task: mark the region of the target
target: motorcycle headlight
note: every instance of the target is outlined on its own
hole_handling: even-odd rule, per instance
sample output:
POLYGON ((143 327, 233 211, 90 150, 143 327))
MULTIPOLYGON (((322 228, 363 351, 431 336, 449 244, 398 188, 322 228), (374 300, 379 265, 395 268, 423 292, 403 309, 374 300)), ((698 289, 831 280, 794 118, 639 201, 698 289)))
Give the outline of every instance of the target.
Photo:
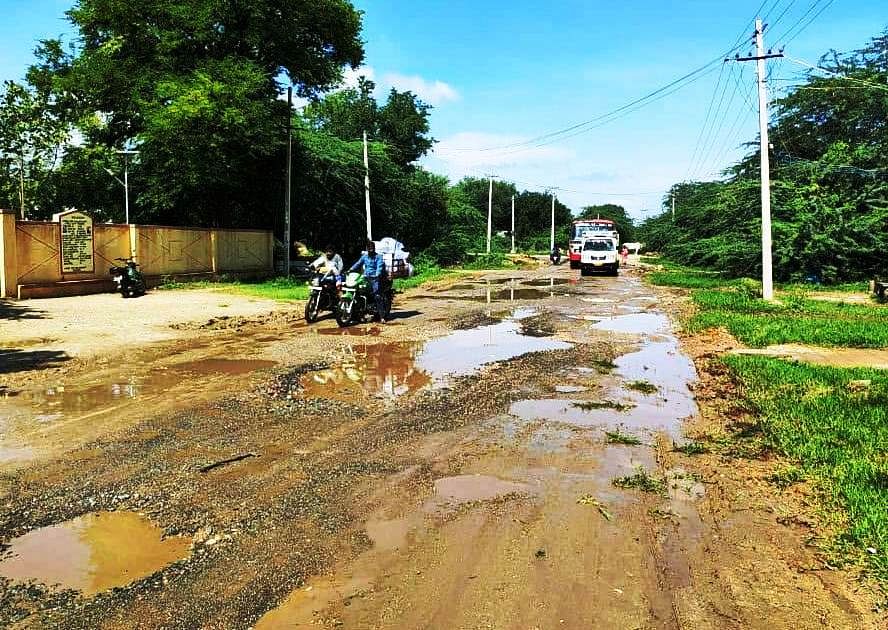
POLYGON ((311 281, 311 285, 314 286, 319 286, 320 282, 319 278, 318 277, 314 277, 311 281))

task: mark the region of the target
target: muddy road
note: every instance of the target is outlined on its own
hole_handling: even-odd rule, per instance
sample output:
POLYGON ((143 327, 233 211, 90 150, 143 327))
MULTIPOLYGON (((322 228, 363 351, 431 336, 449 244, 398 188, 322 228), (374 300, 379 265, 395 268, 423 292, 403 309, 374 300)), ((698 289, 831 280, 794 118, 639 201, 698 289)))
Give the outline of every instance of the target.
POLYGON ((718 457, 686 446, 692 437, 737 414, 718 375, 697 373, 713 350, 703 342, 681 342, 671 320, 682 298, 646 287, 631 271, 616 278, 583 278, 563 268, 474 276, 413 291, 397 300, 392 324, 339 330, 329 319, 307 328, 294 311, 193 324, 187 337, 51 369, 5 375, 0 411, 0 625, 26 628, 879 628, 882 622, 864 585, 824 564, 809 544, 812 534, 805 497, 778 494, 763 481, 768 463, 718 457))

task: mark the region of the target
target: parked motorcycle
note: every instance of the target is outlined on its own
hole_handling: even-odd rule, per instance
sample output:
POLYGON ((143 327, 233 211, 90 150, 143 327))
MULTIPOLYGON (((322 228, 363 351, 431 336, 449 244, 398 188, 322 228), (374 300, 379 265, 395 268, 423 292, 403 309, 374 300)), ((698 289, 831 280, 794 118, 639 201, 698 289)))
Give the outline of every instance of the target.
POLYGON ((131 258, 117 258, 116 260, 123 262, 124 266, 112 266, 109 270, 112 280, 116 281, 117 290, 124 298, 141 296, 145 294, 147 289, 143 275, 138 268, 138 264, 131 258))
MULTIPOLYGON (((344 327, 354 323, 361 323, 368 317, 375 318, 380 317, 384 314, 377 312, 376 304, 369 282, 359 272, 348 273, 336 311, 336 319, 339 326, 344 327)), ((386 283, 388 287, 382 288, 386 311, 390 311, 394 294, 390 284, 386 283)))
POLYGON ((324 273, 316 273, 311 279, 309 283, 310 289, 310 294, 306 304, 304 313, 305 319, 308 323, 314 323, 319 317, 321 311, 335 311, 338 305, 339 298, 338 293, 336 276, 330 272, 324 273))

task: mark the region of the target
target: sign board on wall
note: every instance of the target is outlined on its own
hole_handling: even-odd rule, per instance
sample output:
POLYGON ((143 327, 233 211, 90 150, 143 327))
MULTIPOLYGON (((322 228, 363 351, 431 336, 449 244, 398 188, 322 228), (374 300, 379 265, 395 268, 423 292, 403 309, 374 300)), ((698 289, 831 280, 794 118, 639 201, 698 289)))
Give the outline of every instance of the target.
POLYGON ((77 211, 63 212, 58 217, 60 224, 60 246, 61 270, 63 274, 70 273, 94 273, 94 242, 93 219, 84 213, 77 211))

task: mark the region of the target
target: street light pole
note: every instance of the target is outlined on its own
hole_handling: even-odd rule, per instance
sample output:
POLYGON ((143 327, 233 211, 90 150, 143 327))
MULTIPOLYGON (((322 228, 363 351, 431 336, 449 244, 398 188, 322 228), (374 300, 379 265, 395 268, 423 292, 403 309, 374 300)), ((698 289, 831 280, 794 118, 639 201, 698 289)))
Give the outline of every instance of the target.
POLYGON ((125 193, 125 223, 130 224, 130 210, 129 197, 128 174, 128 161, 130 156, 138 155, 141 152, 134 150, 119 150, 115 152, 124 157, 124 178, 122 183, 110 170, 106 169, 117 181, 123 185, 125 193))

